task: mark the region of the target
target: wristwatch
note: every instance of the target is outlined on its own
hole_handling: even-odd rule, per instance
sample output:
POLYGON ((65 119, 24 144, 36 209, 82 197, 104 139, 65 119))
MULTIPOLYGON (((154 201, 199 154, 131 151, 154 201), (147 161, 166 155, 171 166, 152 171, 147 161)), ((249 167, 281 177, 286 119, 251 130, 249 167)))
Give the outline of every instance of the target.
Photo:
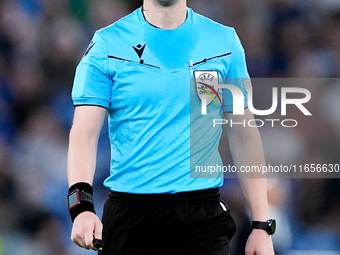
POLYGON ((67 197, 68 203, 68 210, 71 210, 75 208, 79 205, 80 205, 82 201, 86 201, 92 203, 93 205, 93 196, 89 193, 82 191, 78 190, 80 189, 75 189, 73 192, 69 193, 67 197))
POLYGON ((275 233, 276 227, 276 223, 275 219, 269 219, 269 220, 264 222, 258 221, 252 221, 251 224, 251 229, 262 229, 266 231, 269 235, 273 235, 275 233))

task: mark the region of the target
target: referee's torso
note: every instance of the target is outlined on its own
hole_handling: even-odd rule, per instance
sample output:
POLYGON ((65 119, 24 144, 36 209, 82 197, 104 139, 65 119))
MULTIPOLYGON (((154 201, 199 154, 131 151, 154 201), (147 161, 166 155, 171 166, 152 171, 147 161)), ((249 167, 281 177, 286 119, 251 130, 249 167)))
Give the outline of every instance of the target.
MULTIPOLYGON (((95 105, 107 108, 109 113, 109 124, 111 148, 111 164, 110 175, 103 184, 113 191, 135 193, 174 193, 220 187, 223 182, 223 178, 190 178, 190 167, 196 164, 217 165, 222 163, 218 150, 221 128, 210 130, 198 113, 193 113, 193 108, 200 108, 201 103, 195 92, 194 71, 217 71, 218 78, 248 78, 242 47, 234 29, 223 26, 195 13, 189 8, 186 21, 179 27, 173 30, 164 30, 154 27, 146 21, 141 8, 108 27, 97 31, 77 69, 72 96, 75 105, 95 105), (194 156, 191 147, 194 143, 198 146, 194 156), (192 136, 192 127, 199 127, 197 132, 192 136), (197 142, 203 140, 208 142, 197 142)), ((225 95, 223 101, 223 108, 219 105, 210 104, 208 110, 211 118, 222 118, 223 111, 231 107, 233 102, 225 95)), ((223 97, 222 89, 219 94, 223 97)))

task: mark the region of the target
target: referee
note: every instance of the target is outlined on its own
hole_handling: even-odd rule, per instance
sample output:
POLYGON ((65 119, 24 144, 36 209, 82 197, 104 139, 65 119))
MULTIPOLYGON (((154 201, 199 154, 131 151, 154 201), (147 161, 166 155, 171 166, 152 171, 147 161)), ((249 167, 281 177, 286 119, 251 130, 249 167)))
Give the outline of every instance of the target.
MULTIPOLYGON (((68 193, 68 207, 73 223, 71 238, 75 244, 83 248, 97 250, 102 255, 157 254, 181 254, 226 255, 230 253, 229 243, 236 230, 235 224, 229 213, 228 205, 221 199, 218 189, 223 183, 223 178, 190 178, 190 124, 204 125, 199 115, 190 120, 190 104, 202 105, 198 97, 192 102, 190 95, 190 79, 203 74, 210 79, 227 78, 249 78, 243 49, 234 29, 220 25, 192 11, 186 4, 186 0, 144 0, 143 6, 115 23, 96 32, 76 71, 72 95, 75 108, 74 120, 70 135, 68 158, 68 179, 70 187, 68 193), (101 222, 95 213, 92 184, 95 172, 98 137, 108 112, 109 118, 109 135, 111 146, 111 163, 110 174, 103 184, 111 190, 105 205, 101 222)), ((266 190, 266 179, 240 178, 241 183, 251 211, 253 229, 246 245, 246 255, 274 255, 270 234, 274 233, 275 220, 269 219, 266 190)), ((228 129, 229 142, 235 166, 265 164, 260 136, 257 129, 239 125, 228 129)), ((224 113, 227 119, 240 122, 254 119, 248 108, 243 116, 233 116, 231 98, 223 91, 222 108, 212 104, 208 105, 209 112, 220 114, 224 113)), ((199 151, 216 164, 222 163, 217 149, 222 131, 216 127, 217 132, 207 132, 212 146, 200 146, 199 151)), ((239 83, 239 88, 247 99, 246 83, 239 83)))

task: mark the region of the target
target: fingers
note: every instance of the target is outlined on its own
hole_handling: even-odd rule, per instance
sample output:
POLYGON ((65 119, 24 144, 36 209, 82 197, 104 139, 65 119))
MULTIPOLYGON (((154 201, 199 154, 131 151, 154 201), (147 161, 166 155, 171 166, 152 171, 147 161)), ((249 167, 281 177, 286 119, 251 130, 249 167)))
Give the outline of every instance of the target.
POLYGON ((76 217, 76 218, 73 225, 71 236, 71 240, 77 245, 82 248, 84 248, 88 250, 91 249, 96 251, 98 250, 94 245, 93 240, 97 239, 101 240, 102 236, 102 224, 98 217, 94 214, 91 212, 84 212, 76 217))
POLYGON ((81 236, 77 236, 76 238, 72 238, 71 236, 71 240, 78 246, 85 249, 89 250, 89 247, 87 247, 84 240, 81 236))
POLYGON ((84 248, 85 247, 83 243, 79 243, 77 240, 73 240, 74 243, 78 246, 82 248, 84 248))
POLYGON ((102 249, 104 245, 103 241, 100 239, 94 238, 93 234, 92 237, 92 239, 88 239, 90 238, 90 235, 86 235, 85 238, 83 238, 79 236, 75 239, 73 239, 73 241, 76 245, 80 247, 88 250, 91 249, 95 251, 102 250, 102 249), (88 241, 91 240, 93 241, 88 241))
POLYGON ((96 239, 102 239, 102 234, 103 226, 101 222, 100 221, 98 222, 99 221, 95 222, 95 226, 93 236, 96 239))
POLYGON ((86 249, 92 249, 94 248, 93 244, 92 240, 93 242, 93 230, 89 230, 84 233, 84 237, 85 245, 86 249))
POLYGON ((96 221, 93 235, 93 244, 94 250, 102 250, 102 248, 104 244, 101 239, 102 239, 102 232, 103 226, 101 222, 100 221, 96 221))

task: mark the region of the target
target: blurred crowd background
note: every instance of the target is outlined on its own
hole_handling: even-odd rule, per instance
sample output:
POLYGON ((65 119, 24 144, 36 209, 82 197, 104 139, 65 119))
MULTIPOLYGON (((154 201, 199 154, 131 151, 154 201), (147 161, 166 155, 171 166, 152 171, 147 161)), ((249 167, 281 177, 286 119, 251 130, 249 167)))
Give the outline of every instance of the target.
MULTIPOLYGON (((140 6, 143 1, 95 0, 0 0, 0 255, 29 255, 33 254, 54 255, 79 255, 92 253, 75 246, 70 240, 71 224, 66 207, 66 194, 68 187, 66 175, 66 159, 69 133, 74 110, 70 96, 75 68, 89 43, 95 30, 107 26, 140 6)), ((297 128, 260 128, 267 160, 270 164, 339 163, 340 141, 340 83, 336 82, 340 74, 340 0, 189 0, 188 4, 195 11, 226 25, 235 27, 245 48, 250 76, 257 78, 333 78, 326 84, 310 87, 314 102, 308 106, 314 117, 307 118, 298 114, 290 117, 300 120, 297 128)), ((278 220, 278 229, 273 238, 277 255, 340 254, 340 179, 269 179, 269 196, 271 215, 278 220)), ((233 255, 241 255, 249 232, 249 214, 237 180, 229 178, 221 193, 232 209, 232 214, 238 223, 238 231, 233 241, 233 255)), ((96 207, 99 215, 108 191, 101 184, 109 172, 109 146, 106 129, 104 125, 98 153, 98 165, 94 183, 96 207)), ((255 104, 266 109, 271 106, 271 88, 258 85, 254 97, 255 104)), ((229 160, 226 146, 220 149, 226 153, 223 160, 229 160)))

